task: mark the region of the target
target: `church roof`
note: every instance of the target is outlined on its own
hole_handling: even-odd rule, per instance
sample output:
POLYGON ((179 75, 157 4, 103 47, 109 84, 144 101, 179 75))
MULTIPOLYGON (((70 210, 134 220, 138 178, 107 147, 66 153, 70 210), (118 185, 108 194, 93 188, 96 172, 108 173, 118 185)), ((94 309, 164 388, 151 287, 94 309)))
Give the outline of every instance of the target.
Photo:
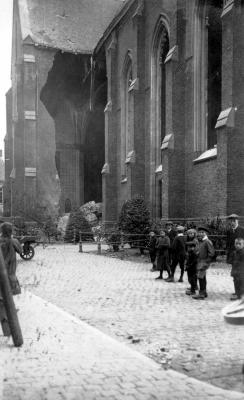
POLYGON ((21 31, 23 40, 29 43, 31 41, 39 45, 60 49, 68 52, 87 53, 91 53, 107 27, 126 2, 124 0, 18 0, 21 31))

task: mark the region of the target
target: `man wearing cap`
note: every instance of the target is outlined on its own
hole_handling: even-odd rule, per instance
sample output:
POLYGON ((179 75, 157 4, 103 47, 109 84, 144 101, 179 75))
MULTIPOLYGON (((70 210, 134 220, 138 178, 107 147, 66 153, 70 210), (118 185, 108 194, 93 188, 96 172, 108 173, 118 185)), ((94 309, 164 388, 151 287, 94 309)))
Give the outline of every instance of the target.
POLYGON ((165 225, 165 231, 167 236, 169 237, 170 241, 170 248, 168 249, 169 261, 170 266, 172 262, 172 246, 175 236, 176 238, 177 233, 173 228, 173 222, 171 221, 167 221, 165 225))
MULTIPOLYGON (((230 226, 227 231, 226 252, 226 262, 232 265, 233 263, 233 257, 235 250, 235 239, 239 238, 243 238, 244 240, 244 228, 240 226, 239 225, 239 216, 236 214, 232 214, 227 217, 230 226)), ((235 300, 237 299, 236 288, 235 278, 233 277, 234 288, 235 292, 231 295, 230 300, 235 300)), ((232 266, 231 272, 231 276, 232 276, 233 268, 232 266)))
POLYGON ((209 239, 207 235, 209 232, 208 228, 204 226, 198 226, 198 236, 199 242, 197 266, 197 276, 199 283, 199 294, 193 295, 192 298, 198 300, 204 300, 207 296, 207 285, 206 274, 210 264, 215 254, 215 250, 213 244, 209 239))
POLYGON ((174 276, 176 268, 178 264, 179 263, 181 271, 181 276, 180 274, 179 282, 183 282, 184 268, 185 261, 186 255, 186 250, 184 234, 184 227, 179 225, 178 225, 176 229, 177 231, 177 236, 174 238, 172 246, 172 256, 171 273, 170 277, 165 281, 170 282, 174 282, 174 276))

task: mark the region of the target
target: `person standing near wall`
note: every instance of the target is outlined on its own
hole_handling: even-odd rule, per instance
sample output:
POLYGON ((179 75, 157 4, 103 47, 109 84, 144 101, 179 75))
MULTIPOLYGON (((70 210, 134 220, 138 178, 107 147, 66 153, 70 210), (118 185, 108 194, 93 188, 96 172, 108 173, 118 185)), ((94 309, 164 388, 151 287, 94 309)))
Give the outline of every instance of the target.
POLYGON ((231 276, 233 277, 234 289, 234 293, 231 295, 230 300, 237 300, 237 296, 236 287, 235 277, 233 275, 233 258, 235 250, 235 240, 238 238, 243 238, 244 240, 244 228, 240 226, 239 225, 239 216, 236 214, 232 214, 227 217, 227 219, 229 222, 229 228, 227 231, 226 252, 227 250, 226 258, 226 262, 232 266, 231 271, 231 276))
POLYGON ((176 238, 177 233, 173 228, 173 222, 169 221, 167 221, 165 225, 165 230, 166 234, 169 238, 170 240, 170 247, 168 251, 169 255, 169 263, 171 267, 172 259, 172 246, 175 236, 176 238))
POLYGON ((175 282, 174 276, 177 265, 179 264, 181 272, 178 282, 183 282, 183 278, 185 265, 186 251, 184 232, 184 227, 180 225, 178 225, 176 229, 177 229, 177 236, 174 238, 172 246, 172 261, 170 269, 171 269, 171 273, 170 277, 165 281, 170 282, 175 282))
POLYGON ((161 279, 159 280, 163 279, 163 272, 165 269, 168 273, 168 276, 170 276, 169 258, 168 254, 168 250, 170 246, 170 240, 168 236, 166 236, 165 230, 161 230, 160 233, 159 237, 156 244, 157 254, 157 268, 160 272, 159 277, 155 278, 156 280, 161 279))

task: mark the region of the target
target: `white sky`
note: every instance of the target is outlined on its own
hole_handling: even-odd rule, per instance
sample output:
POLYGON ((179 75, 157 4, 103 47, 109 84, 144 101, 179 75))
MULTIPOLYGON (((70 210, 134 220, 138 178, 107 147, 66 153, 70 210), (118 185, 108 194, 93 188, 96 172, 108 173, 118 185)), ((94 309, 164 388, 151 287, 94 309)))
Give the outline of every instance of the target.
POLYGON ((5 95, 8 90, 11 86, 10 74, 11 64, 11 48, 12 26, 12 0, 0 0, 0 26, 1 48, 1 52, 0 75, 0 149, 4 149, 4 139, 6 132, 6 106, 5 95))

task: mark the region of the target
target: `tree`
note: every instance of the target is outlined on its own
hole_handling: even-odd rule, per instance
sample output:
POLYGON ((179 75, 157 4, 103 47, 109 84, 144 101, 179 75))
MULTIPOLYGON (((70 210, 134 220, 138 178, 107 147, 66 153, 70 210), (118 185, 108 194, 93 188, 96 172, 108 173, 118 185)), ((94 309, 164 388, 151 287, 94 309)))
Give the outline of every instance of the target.
POLYGON ((126 233, 125 241, 127 241, 133 246, 139 247, 142 253, 145 246, 146 240, 146 235, 148 235, 150 228, 150 213, 148 208, 142 196, 137 196, 132 199, 127 201, 123 204, 119 218, 119 228, 125 235, 126 233))
POLYGON ((91 240, 93 240, 93 236, 90 225, 89 224, 85 218, 82 212, 78 210, 79 211, 71 212, 70 214, 65 233, 64 239, 65 240, 63 241, 76 243, 79 242, 79 235, 81 231, 81 237, 82 241, 91 240))

